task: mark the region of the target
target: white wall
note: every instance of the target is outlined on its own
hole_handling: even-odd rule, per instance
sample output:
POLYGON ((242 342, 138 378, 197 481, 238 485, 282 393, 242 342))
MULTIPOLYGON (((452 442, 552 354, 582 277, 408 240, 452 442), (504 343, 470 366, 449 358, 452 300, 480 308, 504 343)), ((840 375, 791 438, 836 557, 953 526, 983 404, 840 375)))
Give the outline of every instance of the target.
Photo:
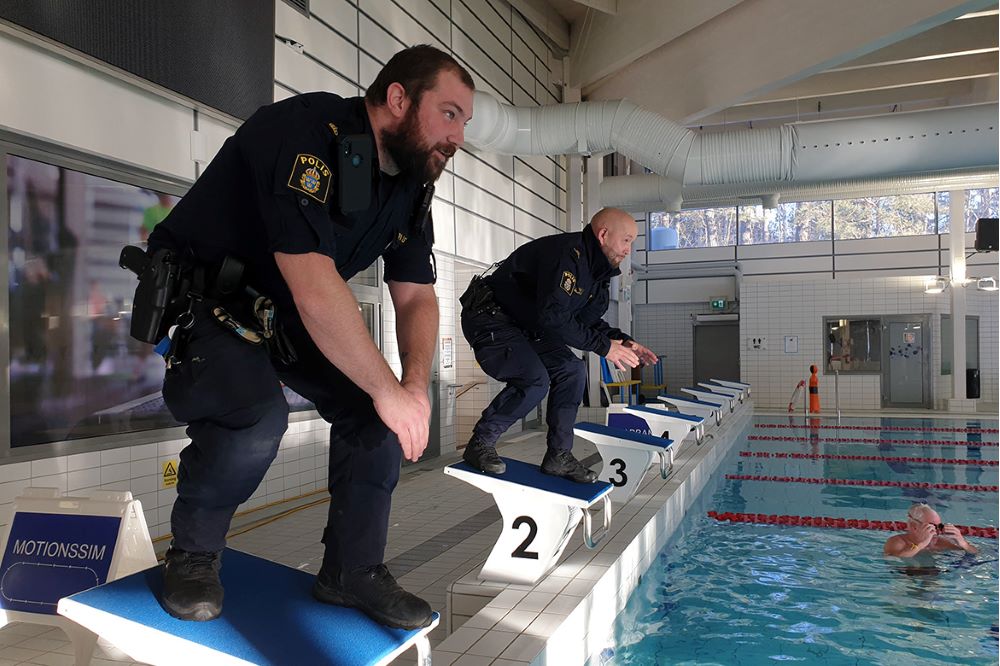
MULTIPOLYGON (((855 280, 827 280, 745 279, 742 286, 740 307, 741 371, 742 379, 753 384, 755 405, 772 408, 785 408, 796 382, 808 376, 808 367, 812 364, 823 367, 823 320, 824 316, 859 315, 931 314, 931 359, 932 395, 935 406, 942 410, 951 396, 951 376, 940 377, 940 314, 950 312, 949 294, 925 294, 923 278, 905 277, 880 277, 855 280), (760 336, 768 337, 768 350, 747 350, 747 338, 760 336), (798 336, 798 353, 786 354, 781 342, 786 335, 798 336)), ((993 405, 997 404, 997 338, 998 298, 996 293, 976 292, 973 286, 968 293, 968 315, 980 315, 980 355, 982 403, 993 405)), ((881 377, 877 375, 840 375, 840 392, 841 409, 879 409, 881 405, 881 377)), ((819 389, 824 410, 833 408, 833 376, 821 373, 819 389)))
MULTIPOLYGON (((303 55, 275 40, 275 100, 300 92, 325 90, 344 95, 361 94, 383 64, 398 49, 427 42, 451 51, 470 71, 478 87, 507 101, 518 105, 558 103, 562 63, 504 0, 318 0, 311 0, 312 17, 306 18, 280 0, 276 0, 276 33, 304 44, 303 55)), ((0 32, 0 127, 61 144, 104 158, 192 181, 197 173, 190 147, 195 111, 168 95, 160 95, 0 32)), ((454 338, 456 362, 467 346, 457 326, 454 298, 465 286, 456 284, 455 258, 489 265, 530 239, 567 229, 565 160, 542 157, 516 157, 476 154, 463 150, 439 181, 434 206, 441 336, 454 338)), ((12 499, 27 485, 58 487, 62 492, 85 492, 98 488, 130 490, 142 500, 153 538, 169 532, 169 513, 176 491, 161 487, 162 464, 173 459, 186 442, 176 431, 163 441, 29 461, 13 456, 0 465, 0 522, 6 522, 12 499)), ((241 511, 325 488, 329 426, 320 420, 293 423, 265 480, 241 511)), ((447 385, 458 380, 458 366, 441 370, 441 451, 454 450, 458 423, 455 401, 448 398, 447 385)), ((202 113, 198 118, 211 156, 235 127, 202 113)), ((399 369, 391 304, 383 290, 385 354, 391 365, 399 369)))

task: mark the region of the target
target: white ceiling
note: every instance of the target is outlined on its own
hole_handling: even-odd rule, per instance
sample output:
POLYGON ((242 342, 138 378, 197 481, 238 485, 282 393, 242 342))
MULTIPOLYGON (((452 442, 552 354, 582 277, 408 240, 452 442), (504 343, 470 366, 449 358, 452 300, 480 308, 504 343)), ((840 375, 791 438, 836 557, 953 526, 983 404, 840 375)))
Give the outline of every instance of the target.
POLYGON ((998 0, 513 0, 512 4, 555 46, 567 54, 566 82, 587 100, 627 98, 686 126, 713 129, 769 126, 793 121, 861 116, 984 102, 998 101, 998 0))

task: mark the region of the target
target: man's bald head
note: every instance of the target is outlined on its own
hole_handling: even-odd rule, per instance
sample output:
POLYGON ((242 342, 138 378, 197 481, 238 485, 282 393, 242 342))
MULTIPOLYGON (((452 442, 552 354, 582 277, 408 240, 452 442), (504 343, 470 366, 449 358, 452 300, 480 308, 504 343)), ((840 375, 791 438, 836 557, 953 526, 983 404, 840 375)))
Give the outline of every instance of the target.
POLYGON ((618 267, 631 250, 631 246, 638 233, 638 226, 634 218, 628 213, 622 210, 614 208, 604 208, 594 215, 590 224, 591 228, 601 247, 602 251, 612 266, 618 267))

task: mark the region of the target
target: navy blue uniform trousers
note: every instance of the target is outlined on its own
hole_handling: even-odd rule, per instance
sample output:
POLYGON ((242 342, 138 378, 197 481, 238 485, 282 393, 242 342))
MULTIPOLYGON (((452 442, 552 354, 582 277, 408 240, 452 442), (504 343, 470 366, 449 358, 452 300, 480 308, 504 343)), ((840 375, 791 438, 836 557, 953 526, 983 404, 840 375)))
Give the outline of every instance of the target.
POLYGON ((331 424, 328 482, 331 502, 323 540, 326 545, 324 566, 351 568, 383 562, 392 492, 398 481, 402 454, 397 438, 378 418, 371 399, 326 359, 301 327, 285 327, 298 353, 298 361, 289 367, 273 365, 265 346, 251 346, 223 328, 202 307, 182 355, 183 363, 167 371, 162 395, 174 418, 186 423, 190 444, 180 453, 176 501, 170 518, 175 547, 188 551, 219 551, 225 546, 225 536, 236 508, 252 495, 274 459, 288 422, 288 407, 280 382, 314 403, 320 415, 331 424))
POLYGON ((488 375, 507 384, 483 412, 473 431, 473 438, 492 446, 514 422, 522 418, 548 394, 546 417, 548 449, 571 450, 573 443, 573 428, 586 385, 586 370, 584 361, 571 352, 565 344, 551 336, 533 335, 522 329, 501 310, 470 315, 463 312, 461 321, 464 335, 474 350, 476 360, 488 375))

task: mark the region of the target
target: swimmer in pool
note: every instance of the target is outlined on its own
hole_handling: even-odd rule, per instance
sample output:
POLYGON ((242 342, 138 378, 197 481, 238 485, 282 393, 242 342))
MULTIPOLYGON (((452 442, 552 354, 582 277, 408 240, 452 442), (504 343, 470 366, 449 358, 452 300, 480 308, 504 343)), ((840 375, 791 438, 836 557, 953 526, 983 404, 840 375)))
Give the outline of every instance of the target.
POLYGON ((924 503, 915 503, 908 510, 906 532, 889 537, 884 546, 884 555, 911 558, 920 553, 961 550, 974 555, 979 550, 967 541, 954 524, 944 524, 936 510, 924 503))

